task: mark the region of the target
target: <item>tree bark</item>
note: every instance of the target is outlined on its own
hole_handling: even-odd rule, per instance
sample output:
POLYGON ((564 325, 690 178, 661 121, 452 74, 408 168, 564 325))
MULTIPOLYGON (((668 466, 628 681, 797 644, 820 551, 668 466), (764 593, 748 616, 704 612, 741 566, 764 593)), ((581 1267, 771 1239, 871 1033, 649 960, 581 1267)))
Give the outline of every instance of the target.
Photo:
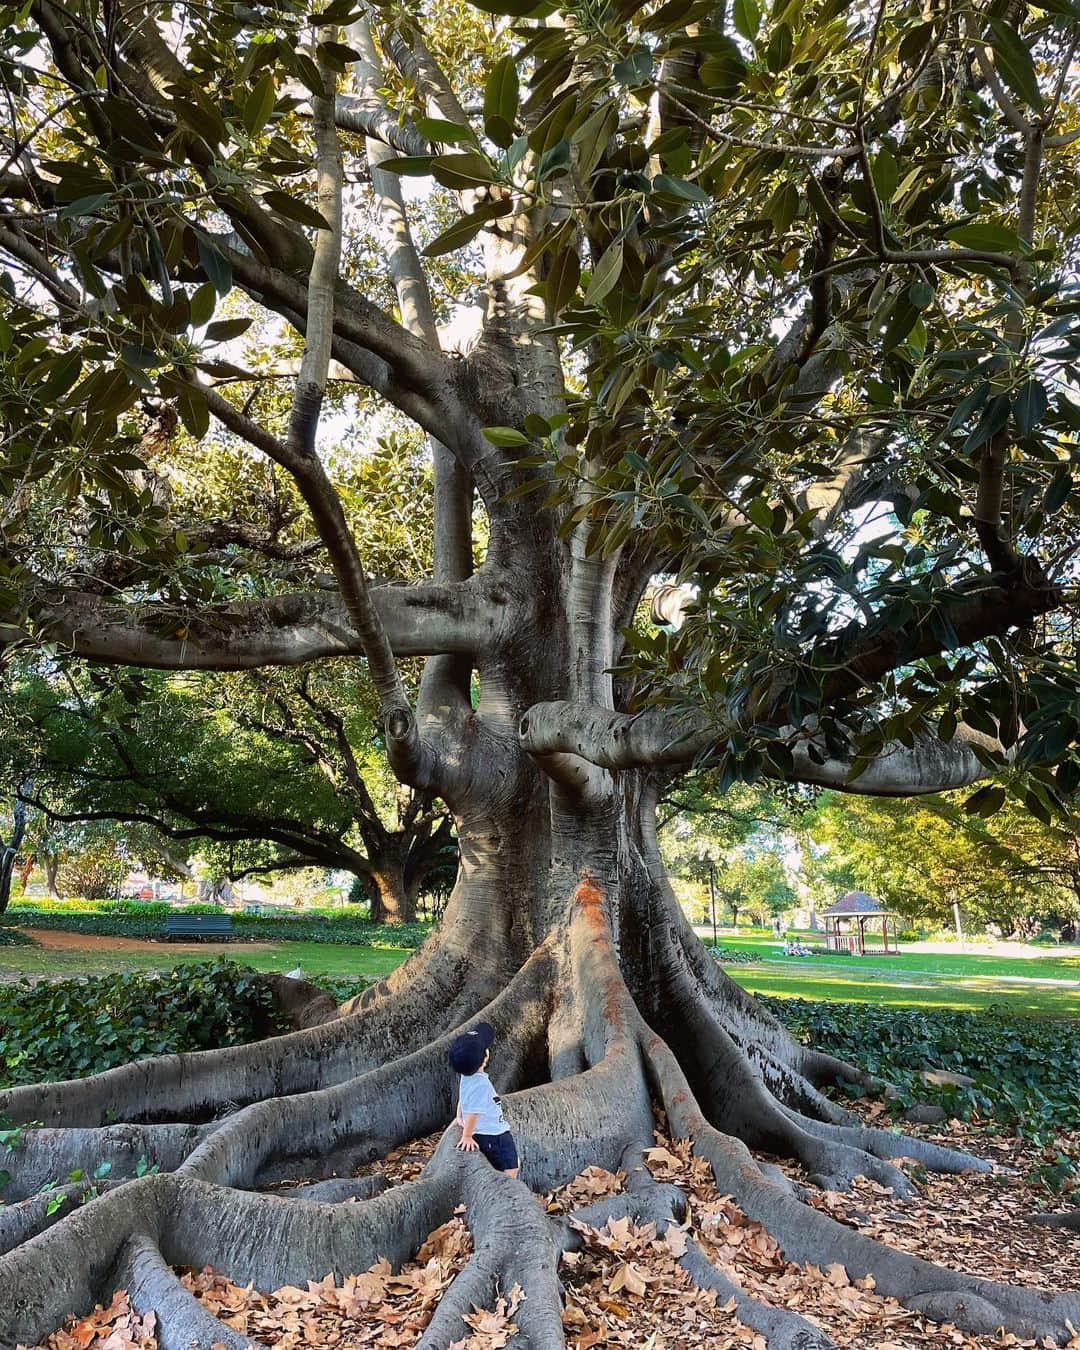
POLYGON ((47 851, 43 854, 43 858, 47 881, 47 891, 50 898, 61 900, 63 896, 60 890, 58 881, 60 861, 58 853, 47 851))
POLYGON ((16 795, 12 808, 13 825, 11 835, 6 845, 0 844, 0 913, 5 912, 10 902, 12 883, 18 852, 24 840, 27 820, 27 811, 26 804, 21 795, 22 791, 29 791, 29 784, 20 785, 20 793, 16 795))
POLYGON ((416 892, 411 894, 405 883, 403 860, 381 857, 373 860, 373 871, 368 879, 372 895, 371 910, 371 921, 390 925, 416 922, 416 892))

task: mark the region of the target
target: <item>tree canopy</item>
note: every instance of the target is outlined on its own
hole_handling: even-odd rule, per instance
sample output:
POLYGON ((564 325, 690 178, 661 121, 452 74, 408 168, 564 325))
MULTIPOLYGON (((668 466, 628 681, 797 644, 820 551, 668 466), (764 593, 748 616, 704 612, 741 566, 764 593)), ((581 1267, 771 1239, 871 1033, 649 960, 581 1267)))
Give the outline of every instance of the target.
MULTIPOLYGON (((94 28, 70 37, 60 8, 8 12, 5 76, 18 98, 5 233, 6 599, 10 635, 30 631, 101 657, 167 664, 252 664, 348 649, 351 639, 324 631, 337 600, 289 595, 320 552, 278 449, 296 365, 313 246, 341 256, 326 398, 338 499, 369 571, 422 577, 428 559, 412 521, 380 543, 363 535, 362 480, 381 474, 377 437, 407 435, 395 411, 435 436, 447 434, 466 384, 487 383, 486 434, 464 458, 486 505, 534 491, 587 553, 693 580, 698 603, 678 634, 632 634, 619 659, 643 696, 699 708, 732 774, 795 772, 829 781, 920 734, 991 761, 986 737, 1031 771, 1023 787, 1042 812, 1075 789, 1076 690, 1060 608, 1073 581, 1076 315, 1075 91, 1069 78, 1071 20, 1062 8, 973 16, 947 5, 930 17, 914 4, 876 13, 841 4, 743 6, 726 18, 700 3, 573 10, 538 28, 509 0, 519 27, 455 8, 440 14, 427 59, 406 57, 414 21, 388 10, 335 38, 352 11, 328 9, 307 49, 301 9, 176 11, 185 59, 148 23, 115 55, 94 28), (498 381, 506 359, 492 333, 461 361, 426 347, 479 268, 504 272, 517 326, 547 314, 546 361, 565 349, 570 383, 515 413, 498 381), (350 213, 347 241, 324 227, 308 172, 320 123, 311 111, 326 79, 337 87, 323 158, 367 133, 383 195, 382 217, 350 213), (403 182, 430 264, 425 339, 410 316, 404 255, 397 256, 398 295, 376 262, 403 182), (440 60, 456 71, 453 91, 435 73, 440 60)), ((431 632, 404 645, 439 647, 431 632)))
POLYGON ((1073 931, 1080 914, 1080 836, 1075 815, 1044 824, 1012 800, 987 820, 965 810, 956 796, 879 802, 827 793, 801 825, 818 847, 805 851, 810 884, 833 899, 849 886, 864 889, 913 922, 948 927, 953 923, 953 905, 958 905, 968 923, 982 927, 993 923, 1004 936, 1033 936, 1044 926, 1073 931))
POLYGON ((12 793, 41 816, 39 850, 47 858, 62 851, 71 866, 71 854, 98 844, 103 830, 78 833, 81 824, 123 823, 133 854, 172 873, 199 850, 209 876, 233 881, 311 867, 354 872, 375 917, 405 922, 413 917, 417 895, 432 872, 455 854, 447 811, 429 797, 400 788, 388 771, 368 687, 357 672, 332 663, 316 671, 219 676, 91 669, 18 663, 9 670, 6 733, 0 742, 12 793))

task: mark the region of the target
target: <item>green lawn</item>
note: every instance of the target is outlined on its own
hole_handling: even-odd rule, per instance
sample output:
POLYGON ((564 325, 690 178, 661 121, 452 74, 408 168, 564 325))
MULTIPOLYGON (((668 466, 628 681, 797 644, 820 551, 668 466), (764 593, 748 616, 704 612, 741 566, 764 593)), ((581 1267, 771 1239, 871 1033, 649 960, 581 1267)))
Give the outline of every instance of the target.
POLYGON ((152 950, 50 949, 39 947, 0 947, 0 977, 49 975, 53 977, 132 970, 170 969, 178 965, 206 961, 224 955, 236 961, 262 970, 284 972, 300 967, 306 976, 357 977, 375 978, 394 970, 411 952, 402 948, 376 948, 303 942, 282 942, 271 944, 230 943, 224 953, 217 944, 203 951, 180 951, 164 942, 152 950))
MULTIPOLYGON (((999 956, 989 953, 904 951, 898 956, 861 957, 820 954, 805 958, 785 957, 777 952, 780 945, 772 936, 720 934, 721 946, 757 953, 764 960, 751 965, 730 965, 727 972, 749 991, 782 996, 932 1008, 978 1009, 1003 1004, 1015 1013, 1080 1016, 1080 957, 1056 955, 1034 947, 1030 956, 999 956)), ((821 941, 820 935, 803 934, 808 946, 821 941)))
MULTIPOLYGON (((723 946, 757 952, 765 958, 760 963, 728 966, 729 974, 749 991, 781 996, 875 1003, 890 1006, 972 1009, 1002 1004, 1017 1013, 1080 1017, 1080 957, 1045 954, 1037 948, 1030 957, 969 953, 907 951, 896 957, 847 957, 823 955, 800 959, 778 956, 775 938, 750 934, 720 935, 723 946)), ((260 969, 284 972, 300 967, 307 976, 376 978, 394 969, 410 955, 407 949, 357 947, 304 942, 283 942, 271 944, 230 943, 227 955, 260 969)), ((219 950, 182 951, 163 943, 150 950, 0 948, 0 978, 43 975, 59 976, 122 970, 168 969, 180 964, 208 960, 219 950)))

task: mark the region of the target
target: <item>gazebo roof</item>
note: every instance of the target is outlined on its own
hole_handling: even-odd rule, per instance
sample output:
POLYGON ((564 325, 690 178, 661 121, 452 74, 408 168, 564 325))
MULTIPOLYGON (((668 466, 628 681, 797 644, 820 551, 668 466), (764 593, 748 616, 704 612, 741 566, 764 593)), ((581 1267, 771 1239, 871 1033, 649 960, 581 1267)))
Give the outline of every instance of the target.
POLYGON ((892 913, 879 901, 862 891, 850 891, 823 912, 823 916, 866 915, 874 915, 892 913))

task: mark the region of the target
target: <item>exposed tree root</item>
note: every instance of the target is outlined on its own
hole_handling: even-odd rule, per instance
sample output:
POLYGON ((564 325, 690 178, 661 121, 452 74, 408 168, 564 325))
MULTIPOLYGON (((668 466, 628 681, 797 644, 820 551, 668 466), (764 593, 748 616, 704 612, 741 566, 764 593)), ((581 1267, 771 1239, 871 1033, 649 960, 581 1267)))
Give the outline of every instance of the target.
POLYGON ((114 1181, 135 1176, 142 1160, 144 1170, 155 1167, 163 1171, 176 1171, 214 1127, 179 1124, 145 1126, 123 1123, 100 1128, 57 1128, 25 1129, 21 1142, 6 1152, 3 1165, 11 1178, 3 1192, 7 1203, 33 1196, 48 1184, 66 1181, 72 1171, 82 1169, 88 1176, 105 1163, 109 1180, 114 1181))
MULTIPOLYGON (((642 1163, 659 1102, 674 1136, 687 1138, 711 1167, 718 1187, 775 1238, 790 1262, 841 1263, 854 1280, 873 1274, 878 1291, 928 1315, 980 1333, 1003 1326, 1020 1335, 1067 1340, 1069 1321, 1080 1325, 1080 1295, 1031 1292, 960 1274, 882 1245, 801 1202, 799 1192, 776 1168, 755 1163, 747 1143, 802 1161, 830 1187, 861 1173, 903 1191, 910 1183, 892 1160, 906 1156, 946 1172, 980 1164, 962 1153, 861 1126, 817 1090, 820 1082, 849 1074, 849 1067, 806 1051, 741 995, 725 1008, 725 976, 688 951, 675 930, 660 935, 661 997, 646 1018, 623 980, 602 892, 579 886, 569 918, 484 1005, 488 982, 457 985, 424 1033, 402 1022, 406 985, 372 996, 365 1011, 243 1050, 152 1061, 84 1082, 8 1093, 24 1119, 64 1116, 83 1122, 135 1083, 128 1110, 139 1118, 191 1105, 197 1117, 240 1080, 258 1097, 216 1122, 26 1129, 24 1145, 3 1157, 22 1196, 61 1169, 113 1163, 106 1193, 46 1221, 42 1201, 29 1198, 0 1212, 0 1237, 11 1250, 0 1259, 0 1350, 41 1341, 63 1318, 126 1283, 136 1308, 158 1310, 163 1350, 217 1342, 238 1350, 237 1340, 178 1282, 170 1267, 210 1265, 232 1279, 265 1289, 366 1270, 381 1256, 400 1266, 461 1203, 474 1241, 474 1255, 444 1296, 420 1344, 439 1350, 465 1335, 464 1315, 519 1286, 524 1296, 514 1315, 522 1344, 547 1350, 563 1345, 557 1251, 575 1240, 565 1226, 550 1221, 529 1193, 562 1186, 590 1165, 627 1171, 627 1192, 575 1216, 597 1226, 619 1212, 665 1231, 685 1210, 679 1189, 656 1181, 642 1163), (380 1177, 331 1176, 443 1125, 453 1114, 453 1080, 445 1065, 448 1036, 479 1013, 498 1028, 495 1080, 512 1091, 503 1099, 523 1158, 521 1182, 494 1172, 483 1159, 455 1151, 456 1130, 448 1130, 421 1178, 386 1190, 380 1177), (268 1195, 249 1188, 290 1178, 303 1183, 268 1195), (133 1179, 140 1156, 163 1172, 133 1179)), ((734 1301, 738 1317, 781 1350, 829 1350, 830 1338, 791 1311, 766 1305, 733 1285, 689 1235, 679 1261, 695 1284, 734 1301)))
POLYGON ((277 1197, 287 1199, 303 1199, 328 1203, 342 1203, 352 1200, 367 1200, 389 1189, 390 1183, 383 1174, 375 1173, 355 1178, 338 1178, 276 1191, 277 1197))
POLYGON ((1068 1324, 1080 1318, 1080 1295, 1075 1293, 1047 1294, 969 1276, 897 1251, 848 1228, 800 1201, 765 1177, 741 1142, 714 1129, 704 1118, 674 1055, 658 1036, 646 1040, 646 1049, 673 1133, 692 1139, 695 1152, 710 1162, 718 1189, 730 1195, 749 1217, 759 1222, 779 1243, 787 1259, 798 1262, 840 1262, 853 1280, 872 1274, 878 1291, 935 1320, 950 1321, 972 1332, 987 1333, 1003 1327, 1025 1337, 1048 1337, 1060 1345, 1071 1337, 1068 1324))
POLYGON ((70 1183, 36 1194, 17 1202, 5 1204, 0 1210, 0 1257, 16 1248, 60 1221, 76 1206, 98 1196, 117 1184, 103 1180, 97 1181, 89 1178, 75 1183, 70 1183))
POLYGON ((1030 1216, 1028 1221, 1033 1224, 1050 1227, 1080 1230, 1080 1209, 1065 1212, 1039 1213, 1030 1216))
POLYGON ((118 1287, 127 1289, 134 1309, 142 1315, 153 1311, 157 1318, 159 1350, 189 1350, 192 1345, 202 1346, 221 1345, 226 1350, 243 1350, 251 1345, 249 1338, 240 1335, 204 1308, 184 1286, 162 1257, 157 1246, 145 1235, 135 1234, 125 1243, 114 1277, 118 1287))

